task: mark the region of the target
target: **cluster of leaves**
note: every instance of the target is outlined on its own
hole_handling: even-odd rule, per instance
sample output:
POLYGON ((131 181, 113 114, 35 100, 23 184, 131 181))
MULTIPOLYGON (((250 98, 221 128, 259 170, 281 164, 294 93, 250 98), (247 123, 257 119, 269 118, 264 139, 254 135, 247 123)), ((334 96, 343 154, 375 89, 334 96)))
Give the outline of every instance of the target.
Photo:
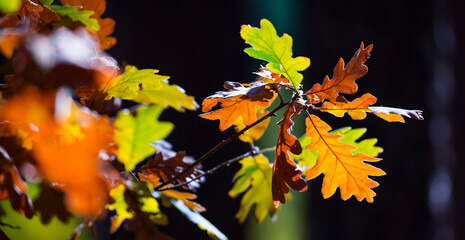
POLYGON ((157 74, 159 70, 151 69, 140 70, 128 64, 123 71, 116 61, 103 51, 117 43, 112 36, 114 20, 101 17, 105 10, 106 0, 62 0, 56 4, 51 0, 21 0, 7 8, 0 6, 5 12, 0 20, 0 51, 7 58, 5 82, 0 90, 0 200, 8 199, 15 210, 29 218, 40 213, 45 224, 55 215, 64 222, 71 213, 86 219, 71 236, 75 237, 86 226, 91 226, 94 221, 111 214, 111 233, 117 235, 122 228, 136 233, 136 239, 169 238, 158 230, 158 225, 165 225, 169 222, 161 207, 174 207, 214 238, 227 239, 221 232, 199 214, 206 209, 194 201, 197 196, 192 193, 204 180, 204 176, 234 162, 239 162, 242 167, 234 177, 235 183, 229 193, 232 198, 244 193, 237 218, 242 223, 255 203, 255 218, 261 222, 267 214, 273 216, 279 209, 280 204, 290 200, 289 187, 300 192, 307 189, 306 181, 325 173, 322 190, 324 198, 330 197, 340 187, 342 199, 347 200, 353 195, 360 201, 372 202, 375 194, 371 189, 379 185, 368 177, 385 175, 383 171, 364 162, 380 161, 376 156, 383 150, 375 145, 376 139, 358 140, 366 130, 345 128, 334 130, 314 114, 317 110, 341 117, 346 113, 354 119, 364 119, 369 112, 389 121, 404 121, 403 116, 421 119, 421 111, 372 106, 377 99, 368 93, 350 102, 339 94, 354 94, 358 90, 355 81, 369 71, 364 64, 372 48, 363 44, 346 66, 341 58, 334 70, 332 79, 326 77, 321 85, 316 84, 304 94, 301 84, 303 76, 299 73, 309 67, 311 61, 305 57, 292 58, 292 38, 288 35, 278 36, 272 24, 266 20, 261 20, 261 29, 243 25, 240 34, 251 47, 244 50, 250 56, 268 62, 266 66, 261 68, 256 81, 249 83, 225 82, 224 87, 228 90, 215 93, 203 101, 201 118, 220 121, 219 129, 223 131, 234 126, 237 132, 195 161, 183 151, 175 152, 165 139, 175 127, 172 123, 157 121, 163 110, 169 107, 181 112, 200 108, 193 97, 186 95, 183 89, 168 82, 169 77, 157 74), (252 145, 261 137, 277 110, 286 108, 282 119, 276 124, 280 126, 276 147, 262 150, 255 147, 249 152, 227 161, 205 172, 199 167, 202 162, 225 145, 237 138, 252 145), (303 112, 307 115, 307 134, 299 139, 292 134, 295 116, 303 112), (27 184, 38 184, 42 190, 38 198, 34 200, 29 197, 27 184), (275 151, 274 163, 270 164, 263 151, 275 151), (294 95, 286 102, 281 95, 281 91, 289 91, 294 95), (280 104, 272 110, 267 109, 275 99, 280 104))
POLYGON ((372 189, 379 184, 368 177, 385 175, 384 171, 367 163, 382 160, 376 157, 383 149, 374 146, 376 139, 367 139, 356 143, 366 130, 345 128, 334 130, 314 113, 318 111, 330 113, 338 117, 343 117, 346 113, 354 120, 364 119, 370 113, 390 122, 404 122, 404 117, 423 119, 420 111, 385 107, 373 106, 377 99, 368 93, 350 102, 340 94, 353 94, 357 92, 358 87, 355 81, 368 73, 368 68, 364 64, 370 56, 373 45, 366 47, 362 44, 348 64, 341 58, 335 66, 332 78, 325 77, 322 84, 316 84, 304 94, 302 83, 303 76, 299 72, 309 67, 311 61, 305 57, 292 57, 292 38, 288 35, 278 36, 274 27, 268 20, 262 19, 260 28, 243 25, 240 33, 245 42, 251 46, 244 51, 250 56, 267 62, 266 67, 261 68, 256 81, 249 84, 226 82, 224 86, 227 91, 217 93, 204 100, 202 104, 203 118, 220 121, 219 128, 222 131, 234 125, 237 130, 247 130, 240 140, 252 143, 260 138, 269 123, 269 119, 277 110, 286 107, 283 117, 278 123, 279 129, 274 161, 271 167, 264 155, 260 154, 239 160, 243 167, 235 174, 235 184, 229 193, 233 198, 244 192, 240 209, 236 216, 240 222, 244 221, 252 205, 256 203, 255 216, 258 222, 262 221, 267 213, 272 217, 277 211, 280 204, 290 200, 289 188, 302 192, 308 188, 306 182, 324 173, 322 192, 324 198, 331 197, 339 187, 342 199, 347 200, 353 195, 360 201, 364 199, 371 203, 376 194, 372 189), (292 133, 295 116, 303 112, 306 114, 306 135, 298 139, 292 133), (265 110, 276 98, 281 103, 269 113, 265 110), (290 100, 284 101, 280 91, 291 91, 293 95, 290 100), (216 109, 212 110, 218 103, 222 104, 216 109))

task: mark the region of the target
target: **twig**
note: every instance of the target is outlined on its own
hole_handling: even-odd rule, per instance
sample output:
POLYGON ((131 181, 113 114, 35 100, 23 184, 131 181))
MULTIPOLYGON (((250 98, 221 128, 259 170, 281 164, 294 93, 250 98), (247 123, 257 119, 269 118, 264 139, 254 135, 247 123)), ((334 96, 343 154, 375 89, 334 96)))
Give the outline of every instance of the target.
POLYGON ((199 179, 207 175, 211 175, 217 171, 235 162, 239 161, 244 158, 251 156, 255 156, 262 153, 270 151, 274 151, 274 148, 266 148, 259 151, 256 151, 256 149, 254 149, 246 153, 221 163, 221 164, 211 169, 200 175, 199 175, 192 179, 183 183, 174 185, 170 187, 166 187, 162 189, 161 189, 157 191, 162 191, 174 189, 180 187, 181 187, 199 179))
MULTIPOLYGON (((167 181, 164 182, 158 186, 153 189, 157 192, 160 188, 161 189, 172 182, 176 181, 178 179, 184 174, 189 171, 209 157, 218 150, 223 147, 237 138, 246 131, 268 118, 275 115, 276 112, 285 106, 289 104, 282 101, 281 101, 280 105, 267 114, 250 125, 246 127, 240 131, 234 134, 228 138, 222 141, 189 166, 180 173, 167 181)), ((278 90, 277 93, 280 97, 281 96, 278 90)))

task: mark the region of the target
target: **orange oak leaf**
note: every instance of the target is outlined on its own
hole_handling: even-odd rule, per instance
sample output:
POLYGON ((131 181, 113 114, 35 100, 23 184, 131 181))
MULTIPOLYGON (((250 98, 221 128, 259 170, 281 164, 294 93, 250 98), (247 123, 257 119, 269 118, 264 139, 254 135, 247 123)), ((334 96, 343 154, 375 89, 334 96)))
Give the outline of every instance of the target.
POLYGON ((338 96, 335 104, 331 102, 326 102, 318 109, 324 112, 328 112, 338 117, 343 117, 346 112, 355 120, 360 120, 365 118, 367 112, 374 114, 379 117, 387 121, 392 122, 406 122, 402 116, 419 120, 423 120, 422 111, 420 110, 407 110, 398 108, 371 106, 370 105, 374 104, 377 100, 377 98, 368 93, 363 95, 359 98, 351 102, 347 102, 347 101, 343 96, 338 96))
POLYGON ((206 98, 202 104, 202 112, 208 112, 200 115, 203 118, 211 120, 220 120, 219 130, 223 131, 232 126, 239 117, 242 117, 243 122, 246 126, 250 125, 256 121, 256 106, 265 108, 270 106, 270 101, 274 98, 274 94, 269 84, 268 84, 261 81, 250 84, 242 84, 234 82, 226 82, 224 87, 231 90, 227 92, 217 92, 213 95, 206 98), (216 110, 209 111, 219 103, 221 103, 221 108, 216 110))
POLYGON ((65 203, 69 210, 81 216, 92 217, 98 216, 102 210, 107 200, 109 180, 111 168, 106 167, 107 163, 100 158, 103 152, 110 149, 110 145, 113 141, 113 128, 106 117, 99 117, 94 113, 76 106, 71 98, 65 96, 64 91, 46 93, 46 92, 39 93, 37 89, 30 88, 10 99, 0 107, 0 118, 17 123, 19 129, 35 134, 32 140, 32 152, 37 164, 45 179, 54 184, 52 185, 65 193, 65 203))
POLYGON ((328 112, 338 117, 343 117, 345 113, 348 113, 354 120, 358 120, 366 118, 366 112, 370 112, 369 106, 373 104, 377 101, 376 97, 372 96, 372 95, 368 93, 363 95, 359 98, 358 98, 351 102, 347 102, 347 100, 343 97, 339 95, 336 99, 336 103, 328 102, 324 102, 322 106, 318 109, 324 112, 328 112))
POLYGON ((273 167, 272 184, 272 188, 273 202, 276 208, 281 203, 286 203, 285 194, 289 192, 289 187, 300 192, 307 190, 306 182, 301 178, 302 172, 297 167, 289 153, 292 153, 298 155, 302 152, 302 148, 296 137, 291 134, 293 124, 295 115, 299 114, 302 108, 293 101, 288 107, 283 115, 283 119, 277 123, 280 127, 278 135, 278 140, 276 148, 275 158, 273 167))
POLYGON ((112 34, 114 30, 115 23, 113 19, 107 18, 101 18, 101 15, 105 12, 106 6, 106 0, 61 0, 63 5, 72 6, 82 6, 81 10, 89 10, 94 11, 94 14, 90 17, 97 20, 100 26, 100 30, 96 33, 100 40, 100 49, 105 50, 111 47, 116 44, 116 38, 112 37, 108 37, 108 35, 112 34))
POLYGON ((322 102, 327 99, 335 104, 338 93, 343 93, 352 94, 357 91, 358 87, 355 81, 363 76, 368 72, 368 68, 364 64, 370 56, 370 52, 374 45, 370 45, 364 49, 364 43, 362 42, 360 47, 345 68, 344 65, 344 61, 341 57, 333 71, 333 78, 330 80, 328 76, 325 77, 322 85, 316 83, 306 94, 310 103, 317 103, 322 102))
POLYGON ((343 143, 337 140, 343 136, 335 134, 327 134, 331 127, 315 115, 308 114, 306 122, 307 127, 305 135, 313 140, 305 149, 318 151, 317 164, 312 168, 307 170, 305 174, 307 180, 313 179, 323 173, 325 174, 323 181, 322 192, 324 199, 333 195, 339 186, 342 200, 347 200, 354 194, 359 202, 366 198, 367 202, 373 202, 373 197, 377 194, 371 189, 380 185, 367 176, 381 176, 386 174, 380 169, 363 162, 374 162, 382 160, 359 153, 355 154, 350 153, 357 147, 343 143))
MULTIPOLYGON (((160 191, 161 194, 167 197, 180 200, 187 206, 192 210, 196 212, 202 212, 206 210, 204 207, 199 204, 195 202, 191 201, 197 198, 198 197, 194 194, 186 192, 180 192, 173 190, 163 190, 165 191, 160 191)), ((139 173, 138 175, 141 181, 144 181, 151 184, 154 188, 161 184, 159 180, 160 180, 159 176, 154 174, 145 174, 139 173)), ((172 187, 173 185, 168 183, 167 187, 172 187)))
MULTIPOLYGON (((180 173, 195 161, 192 159, 194 158, 186 156, 186 151, 181 151, 172 156, 168 157, 164 157, 163 152, 157 153, 154 157, 150 158, 143 168, 141 170, 143 174, 150 175, 155 175, 162 179, 163 181, 167 181, 180 173)), ((177 180, 178 183, 182 184, 204 173, 203 171, 196 167, 187 172, 179 177, 177 180)), ((197 187, 195 181, 191 183, 183 186, 183 188, 192 190, 197 187)), ((157 146, 157 150, 159 149, 157 146)))

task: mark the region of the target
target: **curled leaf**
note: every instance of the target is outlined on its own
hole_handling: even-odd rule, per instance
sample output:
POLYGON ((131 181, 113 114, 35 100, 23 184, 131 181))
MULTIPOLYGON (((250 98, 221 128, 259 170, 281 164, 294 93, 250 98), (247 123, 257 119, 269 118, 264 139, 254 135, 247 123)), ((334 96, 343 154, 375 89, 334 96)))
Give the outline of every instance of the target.
POLYGON ((308 190, 307 189, 306 181, 301 178, 302 172, 297 167, 289 153, 297 155, 301 154, 302 148, 296 137, 291 134, 293 123, 294 125, 294 117, 301 111, 300 106, 293 102, 288 105, 282 119, 276 124, 280 125, 274 163, 273 167, 272 186, 273 201, 275 206, 278 207, 280 203, 286 203, 285 194, 289 193, 289 187, 300 192, 308 190))

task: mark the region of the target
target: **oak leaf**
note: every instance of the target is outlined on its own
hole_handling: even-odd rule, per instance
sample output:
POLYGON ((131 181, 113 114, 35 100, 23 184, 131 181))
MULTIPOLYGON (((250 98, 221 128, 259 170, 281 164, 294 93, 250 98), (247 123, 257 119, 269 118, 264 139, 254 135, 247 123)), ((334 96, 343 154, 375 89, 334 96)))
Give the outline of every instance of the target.
POLYGON ((309 115, 306 121, 307 129, 306 136, 312 138, 312 143, 305 147, 306 149, 319 151, 316 165, 312 168, 307 170, 305 173, 307 180, 313 179, 323 173, 325 174, 322 189, 323 197, 327 198, 333 195, 339 186, 342 200, 348 200, 353 194, 361 202, 365 197, 368 202, 373 202, 373 198, 376 194, 370 189, 380 185, 367 176, 380 176, 385 175, 384 171, 363 162, 375 162, 381 159, 368 156, 360 153, 354 154, 351 151, 356 149, 356 147, 340 142, 341 135, 333 134, 329 134, 331 127, 314 115, 309 115))
POLYGON ((363 76, 368 72, 368 68, 364 64, 370 56, 370 52, 374 45, 370 45, 364 49, 364 43, 362 42, 360 47, 345 68, 344 65, 344 60, 340 58, 333 72, 333 77, 331 80, 327 75, 324 79, 322 85, 316 84, 308 91, 306 93, 310 103, 314 103, 323 102, 326 98, 331 102, 335 103, 339 93, 353 94, 357 91, 358 87, 355 81, 363 76))
POLYGON ((80 7, 76 6, 58 6, 52 5, 54 6, 48 6, 50 9, 62 17, 67 17, 73 21, 77 21, 84 25, 89 31, 94 33, 99 31, 100 30, 100 26, 97 20, 93 18, 89 18, 95 13, 93 11, 87 10, 80 10, 80 7))
MULTIPOLYGON (((239 136, 239 139, 244 142, 248 142, 251 143, 256 141, 261 138, 267 128, 271 118, 267 118, 261 122, 253 127, 249 129, 239 136)), ((243 123, 242 117, 239 117, 234 124, 235 126, 235 132, 239 132, 247 126, 243 123)), ((256 111, 257 117, 255 118, 259 119, 263 117, 269 113, 264 108, 256 107, 256 111)))
POLYGON ((392 122, 405 122, 403 116, 420 120, 423 120, 422 111, 418 110, 408 110, 396 108, 375 106, 370 106, 377 101, 377 98, 368 93, 363 95, 359 98, 351 102, 347 102, 345 98, 341 96, 338 96, 335 103, 329 102, 324 102, 322 106, 318 109, 324 112, 328 112, 338 117, 343 117, 346 112, 355 120, 360 120, 365 118, 367 112, 374 114, 379 117, 387 121, 392 122))
POLYGON ((155 74, 159 71, 155 69, 148 69, 138 70, 135 66, 127 65, 124 73, 110 80, 102 90, 108 94, 107 100, 113 97, 120 98, 146 104, 151 104, 155 103, 164 107, 170 106, 179 111, 184 111, 184 108, 191 110, 197 109, 198 105, 192 96, 186 95, 183 89, 176 85, 169 85, 168 82, 169 76, 166 76, 155 74))
POLYGON ((232 126, 238 118, 242 118, 244 124, 248 126, 255 122, 257 119, 256 111, 257 107, 265 108, 270 106, 270 102, 275 96, 269 84, 260 81, 249 84, 242 84, 234 82, 226 82, 224 87, 230 91, 225 92, 223 91, 217 92, 213 95, 206 98, 202 104, 202 112, 208 112, 200 115, 203 118, 211 120, 220 120, 219 130, 223 131, 232 126), (209 111, 219 103, 221 103, 220 109, 209 111))
POLYGON ((300 105, 293 102, 288 105, 288 106, 281 120, 277 124, 280 126, 278 134, 278 139, 273 167, 272 186, 273 202, 276 207, 278 207, 280 202, 285 203, 286 201, 285 196, 289 191, 289 187, 300 192, 307 190, 306 182, 301 178, 302 172, 297 167, 289 153, 297 155, 301 154, 302 148, 296 137, 291 134, 293 124, 295 115, 300 113, 301 109, 300 105))
POLYGON ((389 122, 405 122, 404 118, 402 116, 419 120, 423 120, 422 111, 420 110, 409 110, 397 108, 372 106, 374 107, 369 107, 372 113, 381 118, 389 122))
POLYGON ((255 28, 248 25, 242 25, 240 33, 242 38, 244 39, 247 44, 251 45, 251 48, 246 48, 244 51, 250 56, 254 58, 264 60, 270 62, 265 66, 272 72, 284 75, 295 88, 298 88, 303 78, 302 74, 297 72, 302 71, 309 67, 310 63, 310 59, 305 57, 300 57, 292 58, 292 37, 286 34, 279 38, 276 31, 272 23, 265 19, 260 20, 260 28, 255 28))
MULTIPOLYGON (((161 152, 157 153, 154 157, 150 158, 141 170, 143 174, 150 175, 156 175, 164 181, 167 181, 172 178, 176 176, 194 162, 194 161, 191 157, 187 157, 185 151, 180 151, 174 156, 164 157, 164 154, 161 152)), ((196 167, 185 173, 178 178, 177 181, 180 185, 203 174, 204 172, 197 167, 196 167)), ((188 184, 183 186, 183 188, 188 189, 194 190, 196 186, 195 184, 188 184)))
POLYGON ((44 26, 50 23, 59 21, 60 17, 54 12, 45 6, 41 5, 38 0, 22 0, 22 4, 18 11, 11 14, 5 16, 0 19, 0 28, 14 28, 22 21, 30 21, 31 27, 37 31, 41 30, 44 26))
POLYGON ((160 106, 154 105, 148 106, 138 106, 136 117, 132 116, 131 112, 127 108, 118 112, 114 125, 116 129, 115 134, 115 140, 118 145, 117 157, 119 161, 125 165, 126 172, 132 171, 138 163, 156 152, 155 148, 149 144, 157 140, 161 140, 167 137, 174 127, 173 123, 167 122, 161 122, 157 120, 163 110, 160 106))
POLYGON ((376 97, 372 96, 371 94, 367 93, 358 98, 351 102, 347 102, 347 100, 343 97, 339 95, 336 99, 336 103, 328 102, 324 102, 322 106, 318 109, 324 112, 328 112, 338 117, 343 117, 345 113, 348 113, 352 119, 357 120, 364 119, 366 116, 366 112, 371 112, 369 106, 373 104, 377 101, 376 97))
POLYGON ((100 49, 105 50, 111 47, 116 44, 116 38, 107 36, 112 34, 114 29, 115 23, 111 18, 100 18, 105 11, 106 7, 106 0, 61 0, 61 3, 66 6, 82 6, 81 11, 91 10, 95 13, 90 17, 97 20, 100 28, 96 33, 100 40, 100 49))
POLYGON ((256 204, 254 214, 256 221, 260 222, 264 219, 267 213, 272 217, 275 215, 278 210, 274 205, 271 190, 272 168, 271 168, 267 158, 263 155, 259 155, 257 156, 244 158, 240 160, 241 168, 234 176, 233 181, 235 181, 234 185, 228 193, 233 199, 242 193, 246 192, 242 197, 239 211, 237 212, 236 217, 240 223, 244 222, 249 212, 252 205, 256 204))

